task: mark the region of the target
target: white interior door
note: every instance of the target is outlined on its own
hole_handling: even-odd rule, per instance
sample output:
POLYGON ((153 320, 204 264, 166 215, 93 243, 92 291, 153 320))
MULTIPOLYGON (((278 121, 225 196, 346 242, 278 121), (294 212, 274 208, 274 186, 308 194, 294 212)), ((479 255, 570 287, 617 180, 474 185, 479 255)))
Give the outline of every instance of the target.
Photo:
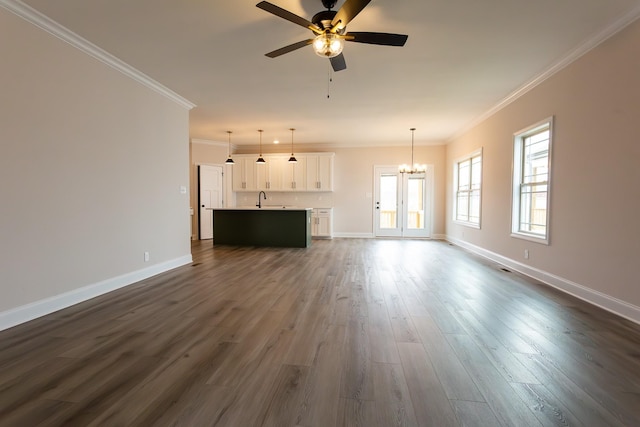
POLYGON ((397 167, 374 167, 375 195, 374 203, 375 221, 375 236, 380 237, 430 237, 432 212, 432 183, 433 167, 428 167, 427 172, 420 174, 400 174, 397 167))
POLYGON ((213 238, 213 214, 210 208, 218 208, 223 206, 223 166, 200 165, 198 168, 199 207, 199 239, 209 239, 213 238))

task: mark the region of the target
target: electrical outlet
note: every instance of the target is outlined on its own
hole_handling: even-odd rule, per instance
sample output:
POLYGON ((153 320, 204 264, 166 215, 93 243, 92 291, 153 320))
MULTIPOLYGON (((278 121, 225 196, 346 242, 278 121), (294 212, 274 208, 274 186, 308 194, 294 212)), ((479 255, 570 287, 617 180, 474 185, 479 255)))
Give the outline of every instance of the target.
POLYGON ((529 259, 529 253, 528 249, 525 249, 524 252, 524 257, 525 259, 529 259))
POLYGON ((150 253, 147 251, 145 251, 144 254, 144 261, 147 262, 150 260, 150 253))

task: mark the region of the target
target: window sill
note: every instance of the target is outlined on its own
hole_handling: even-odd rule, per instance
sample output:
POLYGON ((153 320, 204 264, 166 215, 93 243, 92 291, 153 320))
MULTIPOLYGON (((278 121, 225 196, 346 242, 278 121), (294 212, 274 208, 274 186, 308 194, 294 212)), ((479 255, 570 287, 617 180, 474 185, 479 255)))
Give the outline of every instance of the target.
POLYGON ((464 226, 469 228, 480 229, 482 229, 481 228, 480 224, 479 224, 468 222, 457 220, 454 219, 453 222, 454 223, 458 225, 464 226))
POLYGON ((523 233, 512 232, 510 237, 512 237, 529 241, 545 245, 549 245, 549 238, 547 237, 541 237, 536 235, 523 233))

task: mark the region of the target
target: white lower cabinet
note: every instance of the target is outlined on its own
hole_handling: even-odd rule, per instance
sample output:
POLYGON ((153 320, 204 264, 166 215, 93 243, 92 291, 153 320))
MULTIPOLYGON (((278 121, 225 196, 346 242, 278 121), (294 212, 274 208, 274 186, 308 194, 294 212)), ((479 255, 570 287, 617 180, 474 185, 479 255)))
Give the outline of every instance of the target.
POLYGON ((312 237, 321 238, 332 238, 332 208, 314 208, 312 212, 312 237))

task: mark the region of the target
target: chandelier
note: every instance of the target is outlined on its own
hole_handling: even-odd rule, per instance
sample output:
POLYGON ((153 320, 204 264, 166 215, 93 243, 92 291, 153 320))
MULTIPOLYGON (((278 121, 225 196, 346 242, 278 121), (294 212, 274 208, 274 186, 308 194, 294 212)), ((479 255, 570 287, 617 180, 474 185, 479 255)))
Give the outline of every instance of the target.
POLYGON ((415 128, 411 128, 410 130, 412 134, 411 141, 411 165, 403 164, 399 166, 399 172, 404 174, 405 173, 411 174, 422 173, 426 172, 426 165, 422 164, 414 163, 414 136, 415 128))

